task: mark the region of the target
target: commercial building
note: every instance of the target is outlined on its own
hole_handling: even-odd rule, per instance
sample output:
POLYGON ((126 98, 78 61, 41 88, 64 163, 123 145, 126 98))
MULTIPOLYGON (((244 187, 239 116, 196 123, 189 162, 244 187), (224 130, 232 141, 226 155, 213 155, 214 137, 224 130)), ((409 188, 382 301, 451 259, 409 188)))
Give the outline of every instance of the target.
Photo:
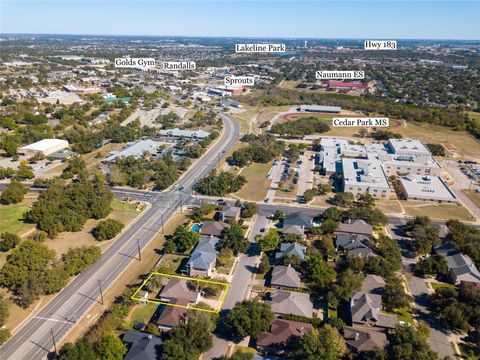
POLYGON ((361 91, 364 91, 368 89, 368 86, 358 82, 350 82, 334 81, 330 80, 328 81, 327 82, 327 88, 337 90, 361 91))
POLYGON ((37 97, 36 100, 40 103, 58 104, 62 104, 69 105, 78 102, 80 103, 84 101, 76 94, 64 91, 53 91, 45 92, 42 97, 37 97))
POLYGON ((445 182, 439 176, 417 175, 409 175, 400 178, 400 183, 402 191, 408 200, 415 200, 432 201, 442 203, 457 203, 458 201, 456 197, 445 182))
POLYGON ((28 157, 34 156, 38 154, 45 156, 47 156, 56 152, 64 149, 68 147, 70 143, 66 140, 60 139, 44 139, 29 145, 20 148, 19 150, 20 154, 24 154, 28 157))
POLYGON ((196 138, 200 139, 207 138, 210 134, 211 133, 201 130, 194 131, 188 130, 182 130, 178 128, 173 128, 175 129, 164 129, 160 130, 160 135, 165 136, 173 137, 186 138, 196 138))
POLYGON ((308 112, 329 113, 340 113, 341 111, 341 107, 334 106, 330 106, 310 105, 302 105, 296 109, 299 112, 308 112))
POLYGON ((155 141, 147 139, 148 140, 141 140, 134 143, 129 143, 126 147, 114 154, 106 158, 103 162, 107 162, 111 163, 115 162, 117 158, 126 157, 132 156, 137 159, 143 157, 148 154, 155 154, 159 150, 162 145, 162 143, 155 141))
POLYGON ((356 196, 366 193, 370 193, 375 198, 389 198, 391 194, 391 189, 387 177, 379 160, 374 158, 370 159, 362 159, 342 158, 343 184, 344 192, 348 192, 352 193, 356 196))
POLYGON ((441 171, 441 167, 435 159, 430 156, 404 155, 380 154, 379 158, 383 163, 385 171, 388 176, 395 175, 404 175, 408 174, 421 175, 440 175, 441 171))

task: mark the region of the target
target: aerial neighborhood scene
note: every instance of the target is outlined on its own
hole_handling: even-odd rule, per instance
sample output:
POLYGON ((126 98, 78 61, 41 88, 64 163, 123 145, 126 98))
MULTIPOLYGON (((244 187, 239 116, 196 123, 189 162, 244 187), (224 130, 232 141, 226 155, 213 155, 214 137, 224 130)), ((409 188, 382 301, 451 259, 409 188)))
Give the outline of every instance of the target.
POLYGON ((24 1, 0 0, 0 360, 450 360, 457 359, 480 360, 480 2, 476 1, 235 1, 130 1, 24 1))

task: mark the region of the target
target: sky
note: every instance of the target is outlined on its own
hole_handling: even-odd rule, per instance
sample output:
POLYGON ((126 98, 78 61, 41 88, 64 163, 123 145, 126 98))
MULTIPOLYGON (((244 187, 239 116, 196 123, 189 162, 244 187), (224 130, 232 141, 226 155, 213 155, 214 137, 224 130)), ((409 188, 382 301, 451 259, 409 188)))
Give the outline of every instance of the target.
POLYGON ((166 1, 104 0, 100 1, 86 0, 80 1, 66 0, 48 1, 0 0, 0 33, 74 34, 111 35, 165 35, 247 37, 333 38, 408 39, 457 39, 480 40, 480 0, 470 1, 396 1, 392 0, 374 1, 323 1, 319 0, 303 1, 260 1, 238 0, 208 1, 166 1))

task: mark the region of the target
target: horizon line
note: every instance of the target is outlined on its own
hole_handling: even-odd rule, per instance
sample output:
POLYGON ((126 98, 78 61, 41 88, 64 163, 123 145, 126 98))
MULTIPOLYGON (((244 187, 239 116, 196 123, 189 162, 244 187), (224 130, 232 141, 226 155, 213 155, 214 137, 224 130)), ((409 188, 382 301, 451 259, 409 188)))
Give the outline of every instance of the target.
POLYGON ((138 35, 127 34, 99 34, 77 33, 44 33, 40 32, 36 33, 24 32, 26 33, 18 32, 4 32, 0 31, 0 36, 9 35, 38 35, 47 36, 52 35, 59 36, 90 36, 99 37, 103 36, 112 37, 176 37, 205 38, 236 39, 273 39, 296 40, 360 40, 358 41, 367 40, 418 40, 441 41, 461 41, 480 42, 480 38, 476 39, 462 38, 412 38, 390 37, 342 37, 337 38, 335 37, 316 37, 308 36, 302 37, 294 36, 296 37, 286 36, 250 36, 232 35, 228 36, 224 35, 159 35, 137 34, 138 35))

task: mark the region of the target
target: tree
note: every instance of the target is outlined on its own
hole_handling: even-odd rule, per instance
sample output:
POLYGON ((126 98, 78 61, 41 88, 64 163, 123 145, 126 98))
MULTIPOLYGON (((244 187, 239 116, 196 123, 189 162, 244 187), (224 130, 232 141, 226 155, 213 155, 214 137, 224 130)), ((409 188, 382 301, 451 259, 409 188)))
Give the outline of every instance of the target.
POLYGON ((218 359, 221 360, 253 360, 254 356, 254 353, 252 352, 246 352, 238 350, 230 357, 225 356, 227 355, 223 355, 218 359))
POLYGON ((274 313, 268 305, 262 302, 258 302, 254 300, 245 300, 236 304, 234 307, 228 314, 225 319, 225 328, 235 337, 242 337, 249 336, 256 337, 261 333, 268 330, 274 318, 274 313))
POLYGON ((337 281, 332 287, 333 293, 336 297, 338 299, 346 301, 350 300, 354 293, 360 289, 362 284, 362 279, 350 269, 348 269, 343 272, 339 274, 337 281))
POLYGON ((4 344, 2 343, 5 343, 11 335, 9 330, 6 328, 0 328, 0 346, 4 344))
POLYGON ((90 266, 90 265, 101 257, 101 250, 96 246, 92 246, 88 247, 84 246, 85 247, 73 248, 69 249, 67 253, 63 255, 63 260, 65 269, 69 276, 76 275, 78 274, 90 266))
POLYGON ((415 360, 431 360, 438 359, 438 355, 429 348, 425 335, 412 326, 406 326, 398 325, 393 333, 387 334, 390 343, 387 350, 390 355, 390 358, 394 359, 415 360))
POLYGON ((97 240, 101 241, 105 240, 109 240, 113 238, 119 234, 123 230, 124 225, 118 221, 113 219, 106 219, 108 220, 100 221, 98 224, 92 231, 92 234, 97 240))
POLYGON ((188 320, 187 324, 182 324, 169 331, 167 340, 164 343, 162 359, 165 360, 177 360, 196 359, 202 353, 208 350, 212 347, 212 338, 211 334, 213 330, 213 323, 209 313, 197 311, 192 311, 187 314, 188 320))
POLYGON ((24 161, 21 161, 19 166, 17 169, 16 173, 16 177, 17 177, 22 180, 30 179, 34 178, 34 174, 31 166, 28 165, 28 162, 24 161))
POLYGON ((319 330, 314 328, 309 332, 306 333, 298 342, 298 346, 294 353, 296 359, 309 360, 316 360, 320 359, 325 360, 335 360, 340 359, 348 352, 344 341, 337 329, 328 324, 324 324, 319 330))
POLYGON ((66 343, 60 351, 60 360, 97 360, 97 355, 93 347, 93 343, 85 336, 83 336, 74 344, 66 343))
POLYGON ((227 228, 222 231, 223 242, 222 240, 222 248, 227 248, 232 250, 235 256, 236 256, 240 253, 246 252, 248 248, 248 240, 244 236, 244 232, 240 225, 235 224, 227 228))
POLYGON ((275 211, 272 217, 273 220, 282 220, 285 216, 285 214, 280 210, 275 210, 275 211))
POLYGON ((328 234, 332 233, 336 230, 338 226, 338 222, 337 222, 333 220, 327 219, 322 222, 320 229, 323 234, 328 234))
POLYGON ((322 219, 325 220, 331 220, 337 222, 338 222, 341 220, 343 212, 337 208, 335 207, 330 207, 324 211, 322 215, 322 219))
POLYGON ((277 230, 270 228, 264 235, 259 237, 257 241, 259 248, 263 251, 271 251, 276 249, 277 248, 280 241, 280 235, 279 235, 277 230))
POLYGON ((448 273, 448 266, 445 257, 439 254, 434 254, 429 258, 425 258, 418 262, 415 269, 422 271, 424 274, 437 276, 440 277, 445 277, 448 273))
POLYGON ((230 173, 222 171, 218 173, 214 170, 212 170, 209 175, 201 179, 196 183, 195 187, 195 191, 201 194, 206 195, 222 196, 232 192, 235 192, 241 189, 241 187, 247 182, 244 176, 238 175, 236 176, 230 173))
POLYGON ((2 193, 0 198, 2 203, 6 205, 10 204, 14 204, 18 203, 22 201, 27 191, 26 187, 20 182, 16 180, 12 180, 7 186, 2 193))
POLYGON ((405 229, 408 235, 414 239, 414 247, 420 256, 421 255, 429 254, 433 249, 440 244, 439 230, 438 226, 432 225, 430 219, 426 216, 417 216, 412 220, 405 225, 405 229))
POLYGON ((187 226, 183 225, 179 225, 171 236, 168 237, 165 246, 165 250, 168 252, 184 252, 188 251, 196 244, 200 237, 200 234, 196 232, 190 231, 187 226))
POLYGON ((336 193, 332 199, 331 198, 331 203, 334 205, 344 207, 348 207, 354 204, 354 199, 355 199, 353 194, 348 192, 339 192, 341 193, 336 193))
POLYGON ((19 236, 15 234, 7 232, 3 232, 5 233, 0 234, 0 251, 3 252, 9 251, 19 244, 20 240, 19 236))
POLYGON ((328 288, 335 280, 336 276, 336 272, 328 263, 324 261, 321 254, 313 254, 308 256, 305 267, 305 274, 306 278, 313 282, 318 287, 324 290, 328 288))
POLYGON ((258 212, 259 209, 257 204, 250 202, 248 202, 244 204, 241 211, 241 217, 244 218, 248 218, 254 215, 258 212))
POLYGON ((234 255, 232 250, 228 248, 223 248, 225 249, 221 249, 218 255, 217 259, 217 263, 220 265, 225 266, 229 264, 233 261, 234 255))
POLYGON ((397 277, 393 277, 388 279, 387 283, 383 291, 382 298, 382 303, 385 310, 391 312, 402 307, 408 306, 412 300, 410 296, 406 294, 402 283, 397 277))
POLYGON ((1 296, 0 297, 0 328, 4 326, 9 314, 9 305, 8 301, 1 296))
POLYGON ((110 334, 106 334, 100 338, 97 349, 99 355, 101 359, 106 360, 123 360, 125 354, 126 354, 127 350, 125 346, 121 340, 117 337, 110 334))
POLYGON ((357 204, 361 207, 367 207, 371 208, 371 207, 375 206, 375 200, 373 196, 369 193, 364 193, 360 195, 357 200, 357 204))
POLYGON ((268 259, 268 256, 264 253, 263 252, 260 263, 258 267, 258 272, 261 274, 265 274, 270 268, 270 263, 268 259))

